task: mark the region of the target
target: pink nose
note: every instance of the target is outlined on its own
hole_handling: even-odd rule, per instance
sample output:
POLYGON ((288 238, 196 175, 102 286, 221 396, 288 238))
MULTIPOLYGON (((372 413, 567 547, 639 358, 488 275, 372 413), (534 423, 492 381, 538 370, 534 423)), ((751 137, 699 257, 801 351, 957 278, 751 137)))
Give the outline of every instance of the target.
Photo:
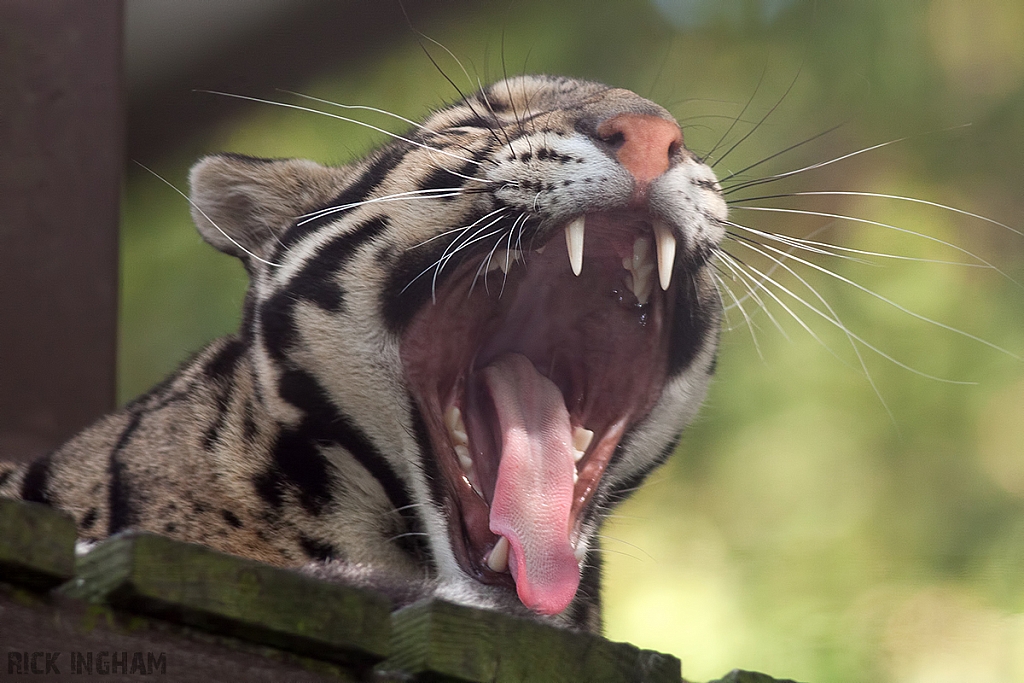
POLYGON ((615 116, 601 123, 597 129, 598 136, 603 140, 617 144, 616 156, 621 165, 631 173, 638 183, 646 184, 668 170, 670 163, 670 158, 682 144, 682 132, 675 122, 653 115, 624 113, 615 116))

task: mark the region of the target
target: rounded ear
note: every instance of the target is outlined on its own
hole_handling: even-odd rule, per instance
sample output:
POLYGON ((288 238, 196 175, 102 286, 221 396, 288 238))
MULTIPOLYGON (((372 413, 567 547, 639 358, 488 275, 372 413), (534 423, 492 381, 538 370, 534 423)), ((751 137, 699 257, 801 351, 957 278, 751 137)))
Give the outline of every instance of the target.
POLYGON ((311 161, 295 159, 271 160, 232 154, 218 154, 203 158, 193 166, 190 175, 192 217, 200 233, 206 241, 221 251, 238 257, 247 262, 254 257, 260 260, 267 259, 281 234, 303 215, 328 204, 342 191, 349 173, 348 169, 325 167, 311 161))

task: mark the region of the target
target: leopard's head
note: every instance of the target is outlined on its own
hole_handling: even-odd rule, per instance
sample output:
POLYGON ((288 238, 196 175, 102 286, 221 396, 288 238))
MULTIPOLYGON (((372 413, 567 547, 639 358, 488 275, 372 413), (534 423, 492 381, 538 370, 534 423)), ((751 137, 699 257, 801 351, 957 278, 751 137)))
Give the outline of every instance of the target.
POLYGON ((505 80, 436 113, 361 161, 339 169, 296 160, 267 161, 220 154, 201 161, 191 175, 195 218, 209 242, 242 258, 252 277, 242 331, 252 347, 265 411, 287 429, 309 423, 338 426, 342 437, 318 436, 325 454, 370 497, 381 495, 426 536, 425 553, 446 594, 582 621, 594 618, 599 564, 596 535, 604 516, 670 454, 702 400, 715 362, 721 306, 712 275, 712 260, 723 238, 727 207, 712 170, 685 148, 679 126, 665 109, 629 91, 571 79, 529 76, 505 80))

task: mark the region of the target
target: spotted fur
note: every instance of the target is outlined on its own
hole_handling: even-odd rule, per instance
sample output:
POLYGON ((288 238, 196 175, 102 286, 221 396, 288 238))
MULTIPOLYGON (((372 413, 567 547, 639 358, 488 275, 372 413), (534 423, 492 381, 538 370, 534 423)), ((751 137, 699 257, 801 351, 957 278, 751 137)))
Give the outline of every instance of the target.
MULTIPOLYGON (((636 183, 615 155, 621 140, 599 133, 602 123, 622 114, 672 119, 664 109, 630 92, 566 78, 524 77, 505 81, 431 115, 421 125, 350 166, 333 168, 298 160, 268 160, 225 154, 204 158, 191 172, 193 215, 202 235, 212 245, 243 260, 250 277, 240 331, 207 346, 163 383, 28 467, 0 469, 0 493, 49 504, 73 514, 82 539, 95 540, 128 529, 143 529, 285 567, 312 566, 314 573, 386 588, 401 601, 431 593, 469 604, 527 614, 510 581, 481 580, 458 557, 460 498, 453 493, 453 456, 437 446, 438 416, 413 391, 408 359, 417 345, 412 332, 440 315, 446 290, 462 279, 485 305, 499 305, 508 278, 491 264, 511 247, 521 248, 528 269, 535 249, 564 251, 563 227, 576 216, 629 210, 637 204, 636 183)), ((577 542, 585 554, 581 586, 568 608, 549 619, 580 628, 598 630, 600 565, 596 534, 605 515, 668 457, 703 398, 717 348, 720 306, 709 266, 723 235, 725 205, 713 173, 683 147, 669 149, 668 170, 646 185, 639 210, 671 223, 679 246, 670 291, 656 294, 665 322, 664 380, 647 405, 637 408, 577 520, 577 542)), ((645 306, 627 301, 622 309, 645 325, 645 306)))

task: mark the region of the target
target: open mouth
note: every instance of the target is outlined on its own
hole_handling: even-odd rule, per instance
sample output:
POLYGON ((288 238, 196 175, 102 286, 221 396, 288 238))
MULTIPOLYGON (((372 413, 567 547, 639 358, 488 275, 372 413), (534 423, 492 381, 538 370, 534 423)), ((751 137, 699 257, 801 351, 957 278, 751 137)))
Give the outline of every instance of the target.
POLYGON ((576 595, 585 548, 581 540, 581 523, 621 438, 656 404, 664 385, 668 364, 675 240, 667 224, 641 211, 587 213, 552 233, 545 244, 503 244, 495 250, 465 257, 437 287, 434 300, 417 313, 402 338, 402 358, 409 385, 423 417, 442 482, 454 552, 463 570, 483 583, 514 587, 524 605, 544 615, 562 612, 576 595))

